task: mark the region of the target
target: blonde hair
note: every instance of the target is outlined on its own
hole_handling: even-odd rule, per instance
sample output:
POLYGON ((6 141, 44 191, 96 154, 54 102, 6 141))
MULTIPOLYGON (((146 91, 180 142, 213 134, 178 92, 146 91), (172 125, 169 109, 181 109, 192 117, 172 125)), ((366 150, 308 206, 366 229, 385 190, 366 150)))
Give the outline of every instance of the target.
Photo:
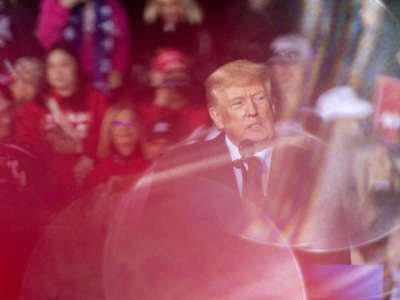
POLYGON ((262 84, 270 94, 271 92, 271 71, 266 65, 252 62, 247 60, 236 60, 222 66, 212 73, 207 79, 205 83, 207 98, 207 103, 209 107, 214 105, 218 102, 217 91, 219 90, 233 86, 237 86, 242 87, 257 83, 262 84))
MULTIPOLYGON (((203 21, 203 12, 196 0, 175 0, 181 3, 183 11, 182 15, 183 21, 187 22, 190 24, 201 24, 203 21)), ((157 0, 148 0, 145 6, 143 13, 143 18, 144 22, 149 24, 154 23, 157 19, 159 15, 159 8, 157 0)))
POLYGON ((111 155, 112 151, 112 141, 111 130, 115 119, 118 114, 123 111, 128 110, 132 111, 137 119, 139 120, 139 118, 135 107, 132 103, 127 100, 122 100, 110 106, 106 112, 101 125, 99 142, 97 149, 97 159, 101 160, 106 158, 111 155))

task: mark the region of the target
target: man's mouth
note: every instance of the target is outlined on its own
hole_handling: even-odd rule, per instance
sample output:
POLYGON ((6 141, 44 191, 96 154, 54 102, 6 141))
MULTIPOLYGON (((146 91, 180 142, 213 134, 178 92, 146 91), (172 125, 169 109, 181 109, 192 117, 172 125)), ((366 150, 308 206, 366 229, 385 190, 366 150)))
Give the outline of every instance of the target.
POLYGON ((257 122, 253 123, 247 126, 247 128, 251 130, 256 129, 258 129, 262 127, 262 123, 260 122, 257 122))

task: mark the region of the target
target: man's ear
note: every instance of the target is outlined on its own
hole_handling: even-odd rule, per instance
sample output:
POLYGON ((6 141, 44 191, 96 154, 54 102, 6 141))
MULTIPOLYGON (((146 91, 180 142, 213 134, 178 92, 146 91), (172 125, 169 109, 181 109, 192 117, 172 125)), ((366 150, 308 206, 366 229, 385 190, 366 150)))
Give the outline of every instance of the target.
POLYGON ((215 125, 218 129, 222 130, 224 127, 222 120, 221 115, 218 109, 214 106, 210 106, 208 110, 210 116, 215 125))

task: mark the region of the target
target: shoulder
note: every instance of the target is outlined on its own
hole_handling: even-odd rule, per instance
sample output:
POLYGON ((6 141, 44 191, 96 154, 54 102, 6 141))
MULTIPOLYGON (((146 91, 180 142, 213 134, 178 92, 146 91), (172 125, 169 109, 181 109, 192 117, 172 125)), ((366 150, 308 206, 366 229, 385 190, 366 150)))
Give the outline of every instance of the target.
POLYGON ((278 137, 273 147, 272 158, 271 181, 276 182, 284 182, 286 183, 301 182, 306 185, 311 185, 314 178, 318 173, 318 171, 325 145, 321 142, 317 140, 314 140, 307 135, 298 134, 288 136, 278 137), (305 182, 304 178, 309 178, 305 182))
MULTIPOLYGON (((292 179, 299 175, 299 180, 306 175, 317 174, 324 153, 325 145, 320 142, 311 140, 307 137, 301 136, 296 136, 281 138, 280 145, 274 147, 272 156, 273 162, 278 168, 280 170, 284 169, 286 170, 290 170, 290 178, 292 179)), ((281 171, 277 172, 281 174, 281 171)))
POLYGON ((34 101, 30 101, 26 103, 21 106, 18 110, 18 111, 29 110, 39 109, 39 108, 43 106, 39 105, 34 101))
POLYGON ((140 156, 130 160, 128 164, 129 172, 130 173, 139 174, 145 171, 150 165, 150 161, 141 156, 140 156))
POLYGON ((86 86, 85 91, 86 97, 91 101, 97 100, 98 101, 105 101, 107 100, 107 96, 102 92, 98 90, 91 86, 87 87, 86 86))
POLYGON ((200 105, 190 105, 181 110, 181 115, 182 115, 187 118, 206 119, 210 118, 209 117, 208 111, 204 106, 200 105))
POLYGON ((17 158, 26 158, 32 160, 39 160, 40 158, 33 152, 31 150, 29 146, 25 144, 16 142, 15 140, 10 139, 0 144, 0 154, 5 155, 3 154, 7 154, 17 158))
POLYGON ((171 199, 172 203, 187 203, 188 200, 191 203, 201 203, 200 199, 203 199, 204 193, 215 192, 218 185, 214 182, 213 177, 217 168, 218 162, 225 162, 219 158, 221 150, 224 157, 229 156, 229 151, 222 148, 225 147, 224 138, 220 139, 188 145, 180 146, 167 153, 158 160, 144 175, 139 181, 139 190, 144 192, 148 204, 171 199))
POLYGON ((290 122, 280 123, 275 126, 277 137, 275 143, 275 148, 280 151, 287 151, 306 154, 317 153, 321 151, 325 148, 326 144, 322 139, 306 130, 296 123, 290 122))
POLYGON ((34 114, 38 114, 45 113, 47 110, 45 106, 39 104, 34 101, 29 101, 17 109, 16 114, 17 117, 26 116, 27 114, 31 115, 34 114))
POLYGON ((91 108, 100 106, 106 108, 107 108, 109 104, 109 100, 107 96, 103 93, 92 87, 88 87, 86 91, 86 95, 87 103, 90 109, 91 108))
POLYGON ((224 140, 224 135, 220 134, 216 139, 205 141, 188 145, 181 145, 172 150, 166 154, 155 164, 155 168, 164 170, 170 168, 187 165, 200 164, 200 165, 205 163, 211 159, 218 159, 219 156, 229 154, 229 153, 224 140))

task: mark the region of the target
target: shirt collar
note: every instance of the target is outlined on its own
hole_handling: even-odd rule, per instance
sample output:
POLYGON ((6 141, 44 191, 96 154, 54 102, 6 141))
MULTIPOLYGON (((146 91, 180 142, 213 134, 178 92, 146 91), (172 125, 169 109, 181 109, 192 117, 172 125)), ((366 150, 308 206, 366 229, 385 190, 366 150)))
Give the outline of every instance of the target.
MULTIPOLYGON (((234 161, 242 158, 238 147, 234 144, 233 143, 225 133, 225 141, 231 156, 232 161, 234 161)), ((272 151, 272 147, 268 147, 254 154, 254 155, 263 161, 267 161, 267 160, 271 155, 272 151)))
POLYGON ((230 153, 230 154, 232 161, 234 161, 242 158, 241 157, 239 150, 237 146, 233 144, 233 142, 229 139, 227 135, 225 133, 225 141, 227 146, 230 153))

